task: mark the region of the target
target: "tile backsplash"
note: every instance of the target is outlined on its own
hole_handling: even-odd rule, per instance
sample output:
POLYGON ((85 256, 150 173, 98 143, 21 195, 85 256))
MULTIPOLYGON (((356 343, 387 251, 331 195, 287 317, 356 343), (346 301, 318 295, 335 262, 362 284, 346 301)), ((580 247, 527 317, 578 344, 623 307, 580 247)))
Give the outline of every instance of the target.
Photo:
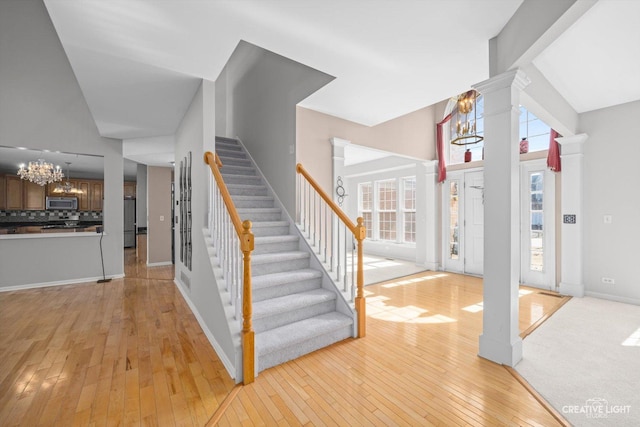
POLYGON ((102 211, 86 211, 64 210, 45 210, 41 211, 31 210, 14 210, 6 211, 0 210, 0 223, 23 222, 40 222, 64 220, 70 216, 78 216, 80 221, 102 221, 102 211))

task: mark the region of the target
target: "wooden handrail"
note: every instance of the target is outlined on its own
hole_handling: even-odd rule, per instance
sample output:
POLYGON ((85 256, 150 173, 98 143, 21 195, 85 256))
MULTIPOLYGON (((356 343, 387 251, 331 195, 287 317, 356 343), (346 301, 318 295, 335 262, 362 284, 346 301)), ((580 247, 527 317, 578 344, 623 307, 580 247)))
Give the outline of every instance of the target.
POLYGON ((336 204, 324 191, 319 185, 309 174, 303 166, 299 162, 296 167, 296 171, 303 176, 322 198, 338 216, 347 226, 355 236, 357 227, 351 220, 336 204))
POLYGON ((351 220, 336 204, 310 175, 299 162, 296 167, 296 172, 302 175, 339 218, 342 220, 353 234, 357 241, 357 254, 358 260, 357 279, 357 289, 354 304, 358 316, 358 321, 357 336, 360 338, 366 336, 366 303, 363 290, 364 286, 363 249, 363 241, 366 236, 366 230, 363 217, 357 217, 357 226, 351 220))
POLYGON ((242 306, 243 316, 242 341, 243 361, 243 383, 248 384, 254 382, 255 378, 255 335, 252 325, 252 296, 251 273, 251 253, 254 249, 254 236, 251 230, 252 224, 248 219, 242 222, 221 174, 219 170, 223 165, 218 155, 208 151, 204 155, 204 162, 209 165, 239 239, 240 239, 240 248, 243 254, 243 302, 242 306))
POLYGON ((242 226, 242 222, 240 218, 219 170, 222 166, 222 162, 217 155, 207 150, 204 155, 204 162, 209 165, 217 184, 226 207, 228 211, 238 237, 241 238, 243 230, 242 226))

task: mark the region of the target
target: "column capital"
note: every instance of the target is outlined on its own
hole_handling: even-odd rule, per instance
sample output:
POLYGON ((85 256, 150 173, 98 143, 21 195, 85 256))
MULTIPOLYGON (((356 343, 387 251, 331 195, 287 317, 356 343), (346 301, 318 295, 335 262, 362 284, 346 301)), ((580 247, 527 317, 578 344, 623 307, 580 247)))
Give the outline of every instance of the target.
POLYGON ((521 69, 517 68, 498 75, 474 85, 472 87, 482 94, 484 94, 506 88, 513 87, 519 90, 523 90, 530 82, 530 80, 527 76, 521 69))
POLYGON ((330 138, 329 139, 330 143, 335 147, 344 147, 352 143, 351 142, 351 141, 336 137, 332 137, 330 138))
POLYGON ((421 173, 429 174, 433 174, 437 173, 438 160, 431 160, 429 161, 424 161, 417 163, 417 167, 418 166, 421 173))
POLYGON ((582 154, 583 152, 584 143, 587 139, 588 135, 584 133, 572 136, 562 137, 556 138, 556 141, 560 144, 562 148, 561 157, 563 156, 575 154, 582 154))

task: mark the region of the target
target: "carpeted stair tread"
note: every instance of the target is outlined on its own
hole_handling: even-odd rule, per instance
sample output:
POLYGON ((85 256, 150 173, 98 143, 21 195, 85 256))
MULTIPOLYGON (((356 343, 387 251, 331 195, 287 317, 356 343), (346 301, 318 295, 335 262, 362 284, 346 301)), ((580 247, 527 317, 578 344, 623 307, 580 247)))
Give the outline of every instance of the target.
POLYGON ((287 226, 290 224, 286 221, 254 221, 256 222, 252 222, 252 228, 261 228, 276 227, 280 227, 287 226))
POLYGON ((318 270, 310 269, 297 270, 268 274, 252 278, 252 285, 253 289, 259 289, 301 281, 316 279, 322 277, 322 273, 318 270))
POLYGON ((255 345, 256 353, 258 357, 269 354, 284 348, 291 347, 310 340, 314 337, 330 333, 341 328, 351 325, 353 322, 351 318, 336 311, 316 316, 256 334, 255 337, 255 345))
POLYGON ((216 148, 216 152, 218 155, 223 161, 224 164, 224 158, 246 158, 246 155, 244 151, 240 150, 235 150, 231 149, 231 150, 216 148))
POLYGON ((299 237, 295 235, 276 235, 274 236, 263 236, 255 237, 254 240, 255 245, 262 244, 276 243, 287 242, 298 241, 299 237))
POLYGON ((274 298, 253 303, 253 319, 257 322, 261 319, 270 316, 285 313, 336 299, 336 293, 321 288, 313 290, 274 298))
POLYGON ((234 144, 238 144, 238 140, 234 138, 225 137, 221 136, 216 136, 215 139, 215 143, 220 142, 234 144))
POLYGON ((216 150, 220 149, 236 151, 242 151, 242 148, 237 142, 233 143, 226 142, 220 141, 216 141, 216 150))
POLYGON ((291 251, 289 252, 271 253, 256 255, 252 256, 252 265, 256 265, 272 263, 281 263, 294 260, 300 259, 309 258, 309 253, 300 251, 291 251))
POLYGON ((278 208, 274 208, 273 207, 269 208, 238 208, 237 211, 240 215, 242 217, 243 215, 241 214, 246 213, 280 213, 282 209, 278 208))

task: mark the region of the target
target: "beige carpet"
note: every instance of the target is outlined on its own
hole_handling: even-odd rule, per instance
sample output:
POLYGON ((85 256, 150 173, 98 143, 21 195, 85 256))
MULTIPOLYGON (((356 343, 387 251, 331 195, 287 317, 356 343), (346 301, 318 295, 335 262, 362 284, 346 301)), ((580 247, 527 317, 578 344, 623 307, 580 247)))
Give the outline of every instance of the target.
POLYGON ((523 359, 516 367, 517 371, 568 420, 575 426, 640 426, 640 306, 626 304, 586 297, 572 299, 540 327, 524 340, 523 359))

